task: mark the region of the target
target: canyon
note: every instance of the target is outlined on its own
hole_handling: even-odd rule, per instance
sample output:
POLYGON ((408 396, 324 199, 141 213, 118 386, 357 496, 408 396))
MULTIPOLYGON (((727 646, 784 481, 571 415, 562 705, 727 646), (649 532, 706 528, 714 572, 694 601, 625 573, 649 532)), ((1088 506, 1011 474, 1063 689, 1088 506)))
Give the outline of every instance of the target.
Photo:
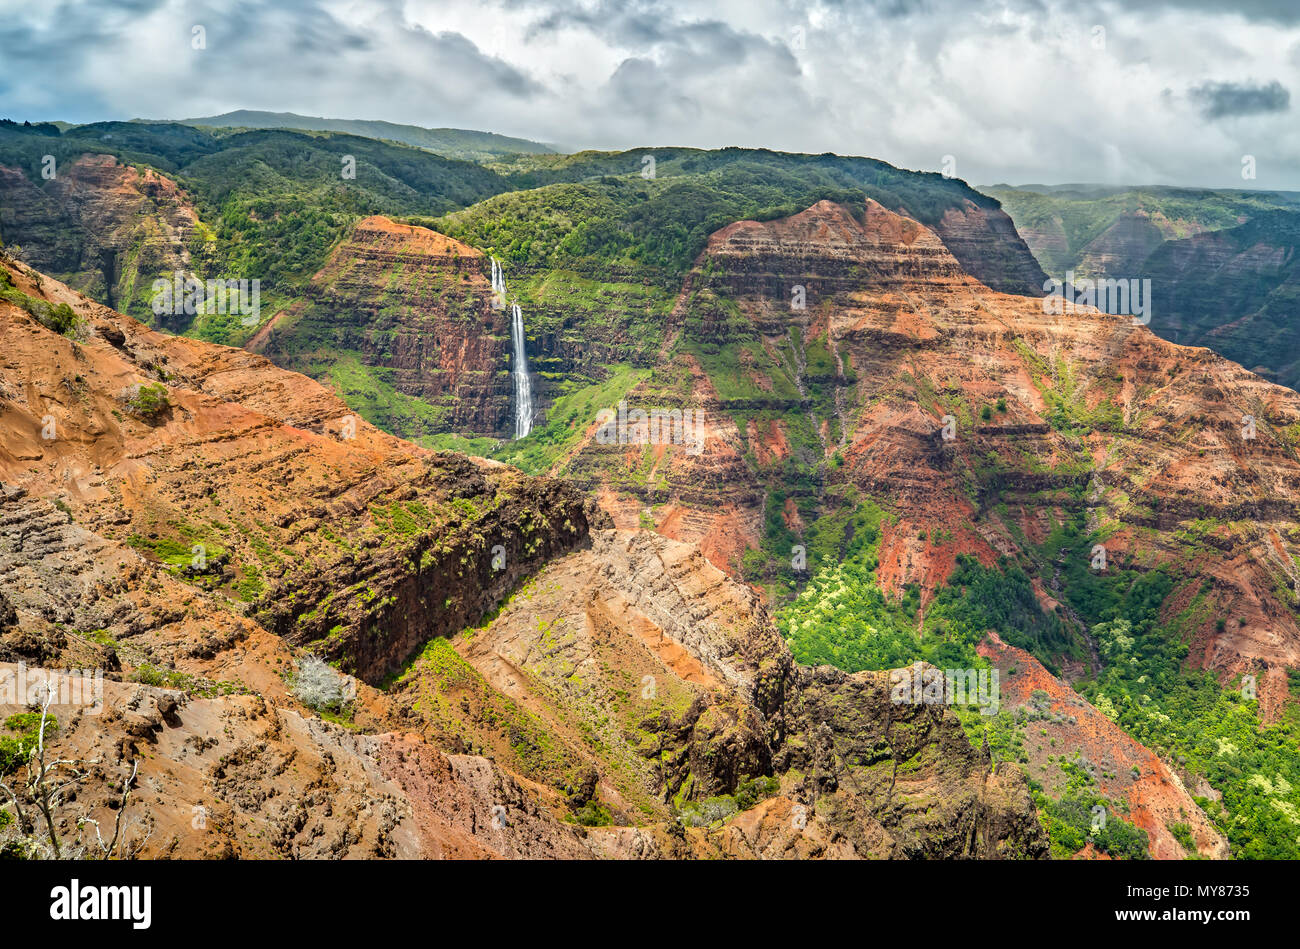
POLYGON ((137 856, 947 856, 1040 856, 1046 849, 1022 773, 973 749, 948 710, 889 703, 884 674, 798 668, 755 594, 714 568, 693 547, 641 532, 618 532, 592 503, 563 482, 528 477, 496 463, 425 451, 370 427, 328 391, 253 354, 155 332, 22 265, 5 264, 8 285, 28 299, 67 304, 82 321, 72 336, 53 333, 22 306, 0 302, 3 508, 0 555, 5 605, 0 642, 6 675, 22 664, 109 668, 101 711, 56 705, 58 754, 94 763, 59 826, 70 841, 81 818, 109 823, 117 786, 138 767, 126 840, 137 856), (306 644, 357 676, 355 716, 347 726, 312 716, 288 686, 295 654, 306 644), (722 828, 673 816, 759 780, 762 798, 722 828), (133 385, 164 385, 167 408, 141 417, 131 407, 133 385), (571 814, 593 803, 612 814, 607 824, 582 827, 571 814), (207 551, 202 567, 188 556, 191 541, 207 551))
MULTIPOLYGON (((147 326, 104 303, 152 321, 133 272, 104 248, 156 246, 152 266, 200 272, 227 251, 203 187, 91 153, 55 187, 5 169, 0 233, 29 263, 8 261, 0 381, 0 628, 0 662, 112 669, 103 719, 57 710, 68 753, 105 760, 84 813, 101 815, 128 765, 138 762, 144 856, 1029 857, 1099 854, 1063 844, 1056 822, 1084 785, 1160 859, 1235 856, 1247 806, 1281 815, 1271 846, 1289 846, 1293 786, 1247 751, 1207 732, 1207 751, 1160 730, 1175 709, 1128 666, 1167 661, 1160 686, 1230 702, 1269 747, 1293 748, 1300 628, 1297 624, 1300 396, 1206 349, 1169 342, 1126 317, 1089 310, 1051 315, 1038 297, 1045 276, 1004 211, 960 183, 890 170, 860 192, 692 219, 701 239, 664 249, 635 225, 732 168, 735 155, 660 149, 661 182, 614 174, 641 155, 544 156, 539 187, 461 198, 459 210, 355 213, 293 282, 272 283, 262 323, 229 348, 194 338, 205 327, 147 326), (822 610, 811 591, 843 588, 845 564, 865 565, 850 584, 879 597, 880 616, 903 616, 924 650, 977 635, 979 660, 1002 672, 1004 718, 976 724, 958 710, 890 701, 888 666, 813 662, 800 629, 822 610), (307 653, 351 676, 357 700, 343 723, 302 703, 292 684, 307 653), (702 418, 697 439, 602 439, 600 420, 620 405, 702 418), (1011 622, 964 629, 952 610, 973 576, 1023 580, 1011 622), (83 243, 63 250, 34 224, 55 214, 83 243), (42 323, 61 304, 77 322, 63 334, 42 323), (140 391, 163 388, 166 406, 141 414, 140 391), (204 835, 188 826, 195 807, 218 815, 204 835), (584 202, 625 223, 604 232, 584 202)), ((1158 246, 1172 272, 1210 254, 1215 274, 1251 272, 1261 242, 1218 231, 1158 246)), ((1096 251, 1096 267, 1152 241, 1127 217, 1096 251)), ((831 166, 830 158, 752 153, 746 175, 831 166)))

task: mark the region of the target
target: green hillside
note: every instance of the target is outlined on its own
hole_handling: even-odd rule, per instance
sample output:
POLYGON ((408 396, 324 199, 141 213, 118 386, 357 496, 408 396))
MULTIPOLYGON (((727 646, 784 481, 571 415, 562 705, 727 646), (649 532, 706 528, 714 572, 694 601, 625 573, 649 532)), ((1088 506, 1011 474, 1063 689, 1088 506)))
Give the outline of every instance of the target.
POLYGON ((349 119, 336 119, 252 110, 238 110, 220 115, 179 120, 179 124, 216 128, 253 129, 288 129, 333 132, 394 142, 429 150, 445 157, 471 161, 487 161, 518 153, 541 154, 555 152, 552 147, 538 142, 487 132, 449 128, 432 128, 381 121, 349 119))

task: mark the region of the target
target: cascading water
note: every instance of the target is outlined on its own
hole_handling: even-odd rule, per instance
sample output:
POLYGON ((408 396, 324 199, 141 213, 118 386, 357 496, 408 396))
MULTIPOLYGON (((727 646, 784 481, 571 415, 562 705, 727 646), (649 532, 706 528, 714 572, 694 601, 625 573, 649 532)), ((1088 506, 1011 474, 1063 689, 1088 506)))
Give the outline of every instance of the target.
POLYGON ((491 286, 494 296, 492 304, 494 309, 504 309, 506 294, 506 288, 503 270, 500 264, 492 256, 491 260, 491 286))
POLYGON ((532 404, 531 385, 528 372, 522 313, 519 305, 514 303, 512 325, 513 359, 513 368, 516 408, 516 438, 523 438, 530 433, 532 425, 532 404))
MULTIPOLYGON (((511 334, 513 355, 512 364, 516 414, 515 429, 515 439, 528 436, 532 428, 533 412, 531 386, 528 370, 522 312, 518 303, 512 306, 511 334)), ((493 256, 491 260, 491 284, 494 295, 493 306, 498 309, 504 308, 506 300, 506 286, 503 269, 493 256)))

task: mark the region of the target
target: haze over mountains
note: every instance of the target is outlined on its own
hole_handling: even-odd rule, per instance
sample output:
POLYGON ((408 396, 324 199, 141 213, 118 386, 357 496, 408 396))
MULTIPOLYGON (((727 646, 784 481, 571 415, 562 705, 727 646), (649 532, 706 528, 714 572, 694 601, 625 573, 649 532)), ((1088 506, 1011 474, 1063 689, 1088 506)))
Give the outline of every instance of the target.
MULTIPOLYGON (((7 350, 0 358, 0 660, 110 668, 104 724, 60 710, 62 748, 110 762, 61 825, 69 837, 137 760, 145 778, 135 804, 146 856, 1074 857, 1287 857, 1300 854, 1300 396, 1224 357, 1295 320, 1293 198, 1286 193, 988 190, 868 158, 668 147, 564 155, 463 131, 442 140, 473 162, 337 129, 215 129, 194 121, 0 129, 0 318, 7 350), (1043 282, 1061 271, 1152 278, 1164 295, 1148 329, 1123 313, 1044 311, 1043 282), (899 670, 915 664, 1001 677, 997 702, 898 701, 899 670), (194 280, 260 280, 260 308, 158 307, 158 285, 194 280), (327 702, 302 687, 316 655, 348 686, 327 702), (520 347, 529 368, 532 431, 516 439, 520 347), (193 805, 221 816, 211 836, 186 830, 193 805), (670 418, 652 430, 629 413, 670 418)), ((1291 378, 1292 350, 1280 343, 1255 350, 1276 379, 1291 378)))
POLYGON ((481 161, 512 154, 542 154, 558 151, 554 147, 538 143, 488 132, 444 128, 432 129, 379 121, 321 118, 297 115, 293 113, 277 113, 249 110, 239 110, 215 116, 179 120, 181 124, 210 127, 243 128, 282 128, 336 132, 398 142, 430 150, 446 157, 481 161))

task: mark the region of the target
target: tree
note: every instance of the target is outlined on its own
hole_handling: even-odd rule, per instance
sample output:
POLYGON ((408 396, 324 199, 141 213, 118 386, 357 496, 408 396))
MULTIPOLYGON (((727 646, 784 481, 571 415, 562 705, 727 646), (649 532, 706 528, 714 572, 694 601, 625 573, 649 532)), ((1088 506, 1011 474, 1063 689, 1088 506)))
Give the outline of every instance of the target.
MULTIPOLYGON (((15 789, 0 780, 0 790, 10 799, 0 807, 0 812, 12 806, 16 823, 13 833, 17 838, 5 842, 3 849, 27 858, 79 858, 85 856, 87 848, 78 841, 71 847, 66 846, 58 831, 58 814, 67 800, 67 794, 89 776, 90 768, 100 762, 69 759, 48 759, 47 734, 57 727, 48 711, 56 693, 53 685, 47 681, 45 685, 46 697, 41 708, 39 724, 33 744, 27 752, 24 777, 15 789), (43 829, 47 839, 41 841, 38 827, 43 829)), ((140 852, 149 835, 129 846, 124 846, 123 827, 131 792, 139 767, 136 760, 129 777, 124 780, 112 836, 107 842, 102 838, 98 821, 83 817, 76 819, 79 830, 88 824, 95 826, 97 858, 109 859, 116 855, 132 858, 140 852)))

